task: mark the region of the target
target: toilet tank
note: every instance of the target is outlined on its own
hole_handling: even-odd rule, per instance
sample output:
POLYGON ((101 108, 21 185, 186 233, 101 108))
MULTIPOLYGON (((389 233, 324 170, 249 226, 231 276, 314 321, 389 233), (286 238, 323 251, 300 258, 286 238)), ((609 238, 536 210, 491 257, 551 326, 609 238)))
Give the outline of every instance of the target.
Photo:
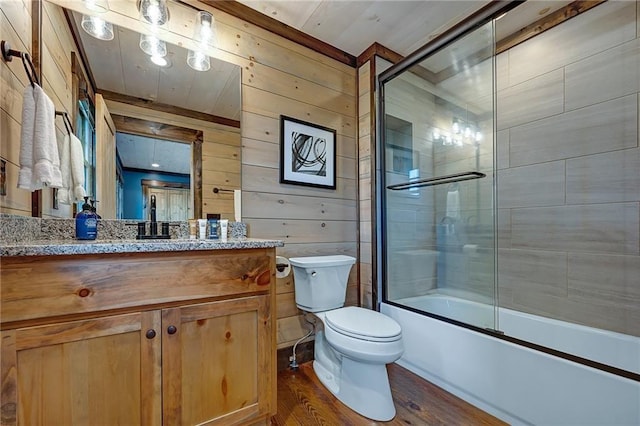
POLYGON ((350 270, 356 259, 350 256, 338 255, 326 256, 300 257, 288 259, 293 267, 296 303, 299 309, 309 312, 320 312, 343 307, 346 296, 346 289, 350 270))

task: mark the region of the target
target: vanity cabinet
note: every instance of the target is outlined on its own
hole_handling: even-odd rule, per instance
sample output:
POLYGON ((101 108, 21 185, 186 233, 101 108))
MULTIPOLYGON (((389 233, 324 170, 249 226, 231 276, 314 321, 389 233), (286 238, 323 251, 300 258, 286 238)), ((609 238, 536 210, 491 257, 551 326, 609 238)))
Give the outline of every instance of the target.
POLYGON ((1 363, 2 399, 0 410, 3 425, 63 424, 68 425, 111 424, 141 425, 243 424, 266 423, 276 410, 274 287, 274 249, 236 249, 193 252, 142 253, 93 255, 2 257, 2 289, 2 356, 1 363))

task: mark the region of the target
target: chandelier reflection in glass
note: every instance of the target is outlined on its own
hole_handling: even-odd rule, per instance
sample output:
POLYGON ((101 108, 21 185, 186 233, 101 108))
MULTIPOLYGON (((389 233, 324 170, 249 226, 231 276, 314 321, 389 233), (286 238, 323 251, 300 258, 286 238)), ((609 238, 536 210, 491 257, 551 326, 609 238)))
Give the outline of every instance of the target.
POLYGON ((450 129, 444 130, 434 127, 433 126, 432 133, 433 141, 440 143, 444 146, 453 146, 462 147, 466 144, 477 145, 482 142, 483 136, 479 128, 475 123, 463 120, 459 118, 454 118, 450 129))

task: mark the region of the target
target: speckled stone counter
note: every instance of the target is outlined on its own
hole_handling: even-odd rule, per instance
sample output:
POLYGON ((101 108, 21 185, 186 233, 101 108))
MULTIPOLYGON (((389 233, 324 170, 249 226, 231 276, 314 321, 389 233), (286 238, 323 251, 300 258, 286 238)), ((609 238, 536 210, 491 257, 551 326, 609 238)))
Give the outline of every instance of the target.
POLYGON ((0 256, 26 256, 125 253, 175 251, 263 248, 282 247, 284 243, 278 240, 267 240, 246 238, 248 228, 244 222, 229 222, 229 239, 224 243, 219 240, 188 240, 188 226, 186 222, 170 222, 170 231, 171 239, 162 240, 135 240, 138 221, 128 220, 99 220, 98 225, 98 239, 91 241, 80 241, 75 239, 75 219, 46 219, 0 214, 0 256))
POLYGON ((34 241, 19 243, 5 243, 0 246, 0 256, 32 256, 96 254, 183 251, 206 250, 241 249, 283 247, 284 243, 279 240, 269 240, 245 238, 243 239, 228 239, 226 243, 218 240, 196 240, 180 239, 158 240, 99 240, 89 241, 67 240, 53 241, 55 240, 34 241))

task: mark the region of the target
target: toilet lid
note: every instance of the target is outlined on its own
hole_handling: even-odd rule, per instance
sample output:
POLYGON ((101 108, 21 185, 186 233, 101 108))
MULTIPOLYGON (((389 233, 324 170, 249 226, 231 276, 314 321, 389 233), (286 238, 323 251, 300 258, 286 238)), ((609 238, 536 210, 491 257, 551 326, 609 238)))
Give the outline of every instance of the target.
POLYGON ((365 340, 380 341, 393 341, 399 339, 401 335, 401 329, 399 324, 392 319, 376 311, 352 306, 329 311, 325 313, 325 323, 337 332, 343 334, 353 337, 365 340))

